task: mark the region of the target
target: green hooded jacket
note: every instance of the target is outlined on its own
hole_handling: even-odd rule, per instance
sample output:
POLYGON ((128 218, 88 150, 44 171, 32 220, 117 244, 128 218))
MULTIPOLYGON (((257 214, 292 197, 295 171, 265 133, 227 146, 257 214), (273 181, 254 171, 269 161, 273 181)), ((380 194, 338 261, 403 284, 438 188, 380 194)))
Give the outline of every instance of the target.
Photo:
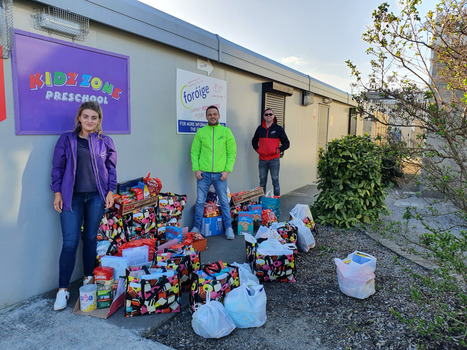
POLYGON ((219 124, 215 126, 206 125, 205 127, 198 129, 193 141, 191 149, 191 154, 192 168, 193 172, 199 170, 203 172, 211 172, 218 173, 226 171, 230 173, 232 172, 236 157, 236 144, 235 139, 230 129, 219 124))

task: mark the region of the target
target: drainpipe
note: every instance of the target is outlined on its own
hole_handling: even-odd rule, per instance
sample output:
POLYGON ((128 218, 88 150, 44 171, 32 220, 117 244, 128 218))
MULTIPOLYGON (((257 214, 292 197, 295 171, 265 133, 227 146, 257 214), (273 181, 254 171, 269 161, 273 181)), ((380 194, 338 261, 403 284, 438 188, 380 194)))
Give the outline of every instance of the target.
POLYGON ((218 46, 217 51, 218 49, 218 57, 217 62, 221 62, 221 43, 220 38, 218 34, 216 34, 217 41, 218 45, 216 46, 218 46))

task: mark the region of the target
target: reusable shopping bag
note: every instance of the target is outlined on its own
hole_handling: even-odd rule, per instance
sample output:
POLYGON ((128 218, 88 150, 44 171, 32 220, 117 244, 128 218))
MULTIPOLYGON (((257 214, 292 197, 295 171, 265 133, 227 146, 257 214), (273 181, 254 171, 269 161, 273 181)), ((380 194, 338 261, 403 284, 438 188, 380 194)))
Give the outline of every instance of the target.
POLYGON ((170 271, 166 269, 156 269, 150 270, 145 267, 143 272, 139 270, 138 277, 132 276, 129 270, 127 274, 127 284, 125 296, 125 316, 130 317, 160 313, 180 312, 180 287, 179 276, 176 271, 170 271))
POLYGON ((203 265, 199 270, 194 272, 193 277, 193 281, 190 296, 190 305, 193 312, 204 303, 205 305, 207 298, 207 293, 209 293, 212 300, 217 300, 222 302, 227 294, 233 289, 239 286, 239 278, 238 267, 224 263, 220 261, 218 262, 203 265))
POLYGON ((267 192, 265 196, 260 197, 260 203, 262 206, 262 210, 271 209, 274 213, 277 218, 279 218, 280 210, 280 196, 273 196, 273 194, 272 190, 271 190, 267 192))
POLYGON ((269 239, 260 243, 252 236, 246 233, 245 237, 247 256, 247 261, 258 278, 260 282, 270 281, 289 282, 295 282, 296 267, 295 266, 295 256, 296 246, 293 244, 282 244, 278 239, 269 239))
POLYGON ((167 249, 163 252, 158 252, 154 258, 154 265, 158 267, 165 267, 169 269, 178 269, 180 274, 180 283, 182 292, 190 291, 194 272, 199 270, 200 266, 200 261, 199 252, 191 247, 186 247, 180 250, 175 250, 167 249))
POLYGON ((270 225, 270 228, 274 230, 283 238, 286 243, 296 243, 298 239, 298 231, 297 227, 289 223, 285 222, 277 222, 279 223, 274 223, 270 225))

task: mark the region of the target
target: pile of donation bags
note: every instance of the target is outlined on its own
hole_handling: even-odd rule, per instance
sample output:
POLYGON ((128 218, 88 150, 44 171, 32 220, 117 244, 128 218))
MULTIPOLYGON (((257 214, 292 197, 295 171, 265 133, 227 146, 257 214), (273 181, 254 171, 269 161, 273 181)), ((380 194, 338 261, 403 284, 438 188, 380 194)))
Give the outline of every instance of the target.
MULTIPOLYGON (((270 281, 285 282, 294 282, 296 271, 295 258, 298 252, 296 244, 299 240, 298 227, 290 222, 277 222, 277 218, 266 225, 260 225, 255 236, 248 233, 244 234, 246 246, 246 263, 242 264, 222 265, 218 263, 205 265, 198 273, 197 281, 193 282, 192 293, 190 297, 190 302, 193 313, 192 318, 192 326, 195 333, 206 338, 220 338, 231 333, 236 327, 240 328, 259 327, 266 322, 266 307, 267 301, 266 292, 262 283, 270 281), (235 279, 235 267, 238 271, 239 286, 235 287, 228 282, 235 279)), ((310 244, 303 247, 307 251, 314 246, 314 239, 310 228, 305 226, 303 220, 294 218, 301 221, 298 226, 307 228, 309 236, 302 238, 310 244)), ((302 229, 300 235, 306 235, 305 230, 302 229)))
MULTIPOLYGON (((266 292, 262 283, 271 281, 284 282, 294 282, 296 277, 296 258, 298 250, 306 252, 315 246, 313 234, 314 223, 308 206, 299 204, 290 212, 290 221, 278 222, 277 217, 271 209, 261 209, 261 204, 251 201, 240 205, 242 211, 262 210, 256 213, 256 224, 260 225, 255 235, 249 232, 237 232, 244 235, 246 247, 246 264, 227 264, 221 261, 202 265, 200 261, 200 249, 194 249, 195 243, 203 240, 202 236, 181 228, 179 224, 186 201, 186 196, 160 192, 153 195, 158 199, 149 205, 127 212, 121 210, 107 213, 102 222, 98 252, 98 265, 113 270, 113 281, 98 282, 99 277, 95 276, 102 298, 97 307, 109 307, 119 296, 123 303, 125 316, 130 317, 162 313, 180 312, 181 293, 188 292, 194 332, 204 337, 217 338, 227 335, 235 328, 259 327, 266 322, 266 292), (110 287, 110 297, 103 289, 110 287)), ((344 275, 340 280, 348 281, 344 275)))

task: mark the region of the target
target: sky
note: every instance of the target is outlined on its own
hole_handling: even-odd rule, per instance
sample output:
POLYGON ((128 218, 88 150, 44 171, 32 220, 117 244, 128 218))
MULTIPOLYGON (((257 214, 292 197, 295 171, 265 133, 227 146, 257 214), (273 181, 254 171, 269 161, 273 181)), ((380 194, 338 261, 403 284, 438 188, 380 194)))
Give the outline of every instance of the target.
MULTIPOLYGON (((383 2, 389 2, 394 12, 398 12, 398 0, 249 0, 139 0, 142 2, 189 23, 215 34, 255 52, 344 91, 351 93, 350 84, 353 80, 345 61, 349 59, 363 72, 369 72, 370 58, 365 53, 368 46, 361 38, 367 27, 371 22, 371 13, 383 2)), ((436 0, 424 0, 419 12, 424 15, 428 9, 435 9, 436 0)))

